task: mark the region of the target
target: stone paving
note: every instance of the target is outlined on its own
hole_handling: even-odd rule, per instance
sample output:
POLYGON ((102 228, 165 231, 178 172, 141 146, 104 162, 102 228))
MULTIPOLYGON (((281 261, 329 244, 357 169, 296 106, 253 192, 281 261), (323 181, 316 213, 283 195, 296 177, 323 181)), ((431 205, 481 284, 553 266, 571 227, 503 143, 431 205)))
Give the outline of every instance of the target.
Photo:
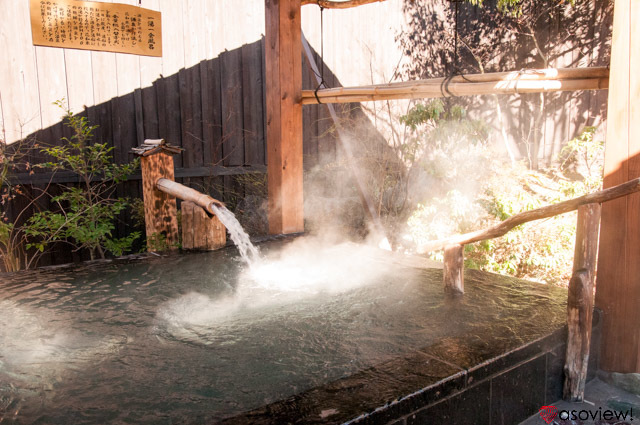
POLYGON ((548 407, 545 411, 532 416, 519 425, 615 425, 627 425, 640 424, 640 395, 625 391, 620 387, 635 390, 627 385, 630 377, 626 376, 622 381, 614 374, 604 374, 599 371, 598 378, 594 379, 585 386, 585 403, 571 403, 563 401, 559 401, 548 407), (607 382, 614 383, 619 386, 614 386, 607 382))

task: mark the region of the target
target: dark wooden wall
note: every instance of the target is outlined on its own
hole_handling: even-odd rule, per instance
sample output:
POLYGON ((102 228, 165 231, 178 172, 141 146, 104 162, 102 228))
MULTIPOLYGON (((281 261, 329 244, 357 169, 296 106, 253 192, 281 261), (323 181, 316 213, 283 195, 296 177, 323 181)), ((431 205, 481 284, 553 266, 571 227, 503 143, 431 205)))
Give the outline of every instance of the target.
MULTIPOLYGON (((267 194, 260 182, 266 170, 265 132, 264 47, 264 38, 234 50, 226 51, 217 57, 155 80, 152 85, 87 108, 82 112, 96 128, 93 141, 113 146, 113 159, 118 163, 125 163, 134 159, 131 149, 147 139, 161 138, 184 149, 182 154, 174 156, 177 181, 205 192, 234 206, 247 192, 262 198, 267 194), (249 174, 253 175, 254 179, 241 178, 249 174)), ((73 174, 65 172, 52 173, 43 168, 23 168, 14 175, 13 183, 23 185, 26 196, 16 200, 8 208, 9 220, 20 222, 34 211, 55 208, 48 196, 43 196, 21 215, 28 203, 45 189, 52 194, 60 193, 61 187, 77 184, 77 179, 73 174)), ((336 140, 331 128, 333 124, 324 105, 304 107, 304 165, 307 170, 321 161, 333 161, 336 153, 336 140)), ((62 121, 30 135, 17 144, 26 154, 24 162, 32 165, 48 159, 40 151, 40 147, 61 145, 63 137, 72 137, 71 131, 62 121)), ((86 253, 73 252, 66 246, 58 244, 52 252, 42 257, 40 265, 63 263, 87 258, 86 253)), ((142 199, 141 177, 138 171, 126 182, 118 186, 116 196, 142 199)), ((119 217, 116 233, 120 238, 135 229, 139 230, 128 211, 119 217)), ((314 81, 307 65, 303 62, 303 88, 314 88, 314 81)), ((329 69, 325 69, 325 78, 330 85, 340 84, 329 69)))

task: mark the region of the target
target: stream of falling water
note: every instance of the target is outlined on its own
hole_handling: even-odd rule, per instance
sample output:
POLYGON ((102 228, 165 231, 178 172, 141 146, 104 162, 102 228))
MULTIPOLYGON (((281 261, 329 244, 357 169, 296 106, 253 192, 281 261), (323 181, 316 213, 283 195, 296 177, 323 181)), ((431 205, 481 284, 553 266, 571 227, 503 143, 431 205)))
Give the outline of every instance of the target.
POLYGON ((224 207, 217 207, 214 203, 211 206, 215 214, 225 227, 229 233, 232 240, 237 247, 242 259, 246 262, 249 267, 253 267, 260 258, 260 255, 258 250, 251 242, 248 234, 244 230, 236 218, 234 214, 224 207))

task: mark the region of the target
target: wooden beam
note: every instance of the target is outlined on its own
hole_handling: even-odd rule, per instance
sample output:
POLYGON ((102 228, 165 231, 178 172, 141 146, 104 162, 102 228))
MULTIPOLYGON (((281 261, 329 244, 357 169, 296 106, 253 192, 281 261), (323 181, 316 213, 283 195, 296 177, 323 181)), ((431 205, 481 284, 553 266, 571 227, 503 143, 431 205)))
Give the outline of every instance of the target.
MULTIPOLYGON (((266 166, 260 165, 233 167, 213 166, 208 166, 188 168, 176 168, 174 174, 175 178, 196 177, 208 177, 245 174, 266 173, 266 166)), ((78 183, 82 181, 80 177, 75 173, 70 171, 55 171, 57 172, 34 173, 16 173, 9 176, 8 180, 11 185, 27 185, 56 183, 60 184, 69 183, 78 183)), ((131 174, 126 181, 142 180, 142 176, 141 172, 131 174)), ((92 181, 102 181, 104 176, 94 176, 92 181)))
POLYGON ((386 0, 349 0, 343 1, 321 0, 302 0, 301 5, 308 5, 312 4, 317 5, 323 8, 330 9, 344 9, 351 8, 367 4, 385 1, 386 0))
MULTIPOLYGON (((602 310, 604 315, 601 346, 600 368, 606 371, 625 373, 640 373, 640 260, 640 194, 636 194, 605 205, 602 210, 596 298, 596 306, 602 310)), ((640 176, 640 77, 640 2, 634 0, 615 0, 611 60, 611 84, 608 95, 608 119, 605 152, 604 175, 604 187, 611 187, 640 176)))
POLYGON ((301 93, 302 89, 301 22, 301 0, 265 0, 266 31, 265 40, 266 118, 268 197, 269 234, 294 233, 304 231, 303 190, 303 146, 301 93))
POLYGON ((574 68, 527 70, 528 71, 475 74, 445 78, 439 78, 354 87, 341 87, 317 90, 303 90, 302 95, 302 104, 335 103, 345 103, 384 100, 401 99, 433 98, 442 97, 493 94, 512 94, 603 89, 608 88, 608 67, 594 67, 592 68, 574 68))
POLYGON ((455 244, 446 246, 444 250, 444 256, 443 279, 446 292, 449 292, 455 294, 460 294, 464 293, 464 277, 463 273, 464 269, 464 246, 455 244))
POLYGON ((592 203, 601 203, 613 200, 640 191, 640 177, 623 184, 566 201, 536 209, 516 214, 497 224, 488 228, 439 240, 430 241, 418 247, 418 253, 425 253, 441 249, 449 245, 454 244, 463 245, 502 236, 515 227, 530 221, 546 218, 561 214, 578 209, 580 206, 592 203))
POLYGON ((594 298, 593 293, 595 280, 601 207, 599 204, 589 204, 578 207, 578 213, 573 272, 569 285, 567 312, 568 324, 568 336, 564 369, 565 375, 563 398, 567 401, 583 401, 589 359, 594 298))

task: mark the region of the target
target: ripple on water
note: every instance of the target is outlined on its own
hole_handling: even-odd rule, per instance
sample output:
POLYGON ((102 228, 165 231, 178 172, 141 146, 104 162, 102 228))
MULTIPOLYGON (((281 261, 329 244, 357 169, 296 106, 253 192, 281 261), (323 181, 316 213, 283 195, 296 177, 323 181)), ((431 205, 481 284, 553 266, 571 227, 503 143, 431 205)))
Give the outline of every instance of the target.
POLYGON ((478 361, 522 341, 542 336, 564 322, 566 291, 480 273, 467 272, 465 297, 450 299, 443 295, 440 270, 418 270, 391 264, 385 254, 347 244, 324 246, 301 238, 293 242, 262 246, 263 258, 253 269, 233 260, 232 250, 148 260, 123 266, 115 263, 92 265, 92 270, 82 268, 22 273, 0 281, 0 412, 19 412, 25 423, 47 416, 45 422, 60 423, 154 422, 206 416, 223 417, 243 412, 351 374, 408 352, 433 347, 478 361))

